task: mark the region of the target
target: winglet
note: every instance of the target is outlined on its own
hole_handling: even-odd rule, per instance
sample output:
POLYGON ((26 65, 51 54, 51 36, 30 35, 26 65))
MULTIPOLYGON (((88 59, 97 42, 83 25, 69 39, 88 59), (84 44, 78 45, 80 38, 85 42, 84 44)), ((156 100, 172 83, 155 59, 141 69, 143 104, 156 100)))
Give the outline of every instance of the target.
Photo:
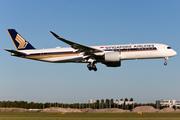
POLYGON ((63 42, 67 41, 69 40, 67 40, 63 38, 62 38, 55 33, 51 31, 49 32, 55 37, 60 40, 63 40, 63 42))
POLYGON ((58 37, 60 37, 58 35, 51 31, 50 31, 53 36, 57 38, 58 37))
MULTIPOLYGON (((68 44, 69 44, 69 42, 74 43, 70 41, 58 36, 57 34, 51 31, 50 32, 51 34, 58 39, 68 44)), ((70 45, 71 45, 72 44, 70 44, 70 45)))

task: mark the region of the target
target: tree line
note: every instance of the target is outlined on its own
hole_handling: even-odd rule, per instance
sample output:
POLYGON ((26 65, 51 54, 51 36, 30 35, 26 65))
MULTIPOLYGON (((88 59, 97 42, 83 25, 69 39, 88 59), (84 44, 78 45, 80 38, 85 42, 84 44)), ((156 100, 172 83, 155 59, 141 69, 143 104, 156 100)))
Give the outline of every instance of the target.
MULTIPOLYGON (((7 108, 17 108, 34 109, 41 109, 53 107, 71 108, 77 109, 90 108, 95 109, 112 108, 121 108, 125 109, 125 105, 123 108, 123 105, 119 106, 119 105, 113 103, 113 99, 110 100, 108 99, 105 100, 103 99, 99 100, 95 100, 97 101, 94 103, 70 103, 72 104, 60 103, 57 102, 53 103, 48 102, 44 103, 38 103, 23 101, 0 101, 0 107, 7 108)), ((130 101, 133 101, 133 98, 131 98, 130 101)), ((125 100, 126 101, 128 101, 127 97, 125 100)), ((123 101, 123 99, 120 100, 123 101)))
MULTIPOLYGON (((98 109, 113 108, 117 108, 126 110, 130 110, 138 106, 151 106, 155 108, 161 109, 168 106, 158 106, 157 104, 151 103, 141 104, 143 103, 137 104, 138 103, 130 104, 121 104, 123 105, 114 104, 113 99, 109 100, 110 99, 103 100, 105 99, 100 99, 102 100, 96 100, 96 102, 94 103, 70 103, 70 104, 54 102, 56 103, 45 102, 47 103, 38 103, 23 101, 0 101, 0 107, 7 108, 16 108, 33 109, 41 109, 53 107, 69 108, 78 109, 82 109, 87 108, 98 109)), ((127 97, 124 101, 128 101, 127 97)), ((133 101, 133 98, 131 98, 130 101, 133 101)), ((120 101, 123 101, 123 99, 120 99, 120 101)))

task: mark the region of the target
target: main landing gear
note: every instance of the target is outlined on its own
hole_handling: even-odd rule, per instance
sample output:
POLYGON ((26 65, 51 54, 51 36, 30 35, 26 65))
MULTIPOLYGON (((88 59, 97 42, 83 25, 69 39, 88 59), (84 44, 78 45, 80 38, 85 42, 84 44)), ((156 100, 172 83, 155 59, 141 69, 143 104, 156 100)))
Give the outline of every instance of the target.
POLYGON ((92 70, 97 71, 97 69, 95 65, 96 61, 95 58, 89 58, 88 60, 89 64, 87 66, 90 71, 92 70))
POLYGON ((92 70, 97 71, 97 69, 95 65, 94 66, 94 62, 93 64, 89 63, 87 66, 90 71, 92 70))
POLYGON ((167 65, 167 61, 168 57, 165 57, 165 61, 164 65, 166 66, 167 65))

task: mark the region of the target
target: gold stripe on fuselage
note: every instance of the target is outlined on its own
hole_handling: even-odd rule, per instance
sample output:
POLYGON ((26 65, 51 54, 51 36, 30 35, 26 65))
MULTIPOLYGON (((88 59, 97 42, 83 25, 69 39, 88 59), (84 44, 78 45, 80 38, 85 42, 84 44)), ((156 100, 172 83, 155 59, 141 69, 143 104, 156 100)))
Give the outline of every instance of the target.
POLYGON ((25 58, 32 59, 41 60, 39 59, 49 58, 62 57, 76 56, 78 56, 79 53, 71 53, 67 54, 54 54, 48 55, 44 54, 36 55, 30 55, 25 57, 25 58))

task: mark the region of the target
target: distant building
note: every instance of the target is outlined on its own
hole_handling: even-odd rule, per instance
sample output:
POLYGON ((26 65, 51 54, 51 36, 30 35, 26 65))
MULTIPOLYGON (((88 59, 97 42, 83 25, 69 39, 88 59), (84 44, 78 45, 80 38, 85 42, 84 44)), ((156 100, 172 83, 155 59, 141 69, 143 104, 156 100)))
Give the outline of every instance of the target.
POLYGON ((130 105, 134 104, 134 101, 114 101, 114 104, 121 105, 125 105, 123 104, 128 105, 129 104, 130 105))
POLYGON ((89 103, 94 103, 97 102, 93 99, 89 99, 89 103))
POLYGON ((180 107, 180 100, 156 100, 156 104, 163 106, 174 107, 172 106, 180 107))
POLYGON ((125 105, 129 105, 128 104, 130 105, 134 104, 134 101, 125 101, 125 105))

